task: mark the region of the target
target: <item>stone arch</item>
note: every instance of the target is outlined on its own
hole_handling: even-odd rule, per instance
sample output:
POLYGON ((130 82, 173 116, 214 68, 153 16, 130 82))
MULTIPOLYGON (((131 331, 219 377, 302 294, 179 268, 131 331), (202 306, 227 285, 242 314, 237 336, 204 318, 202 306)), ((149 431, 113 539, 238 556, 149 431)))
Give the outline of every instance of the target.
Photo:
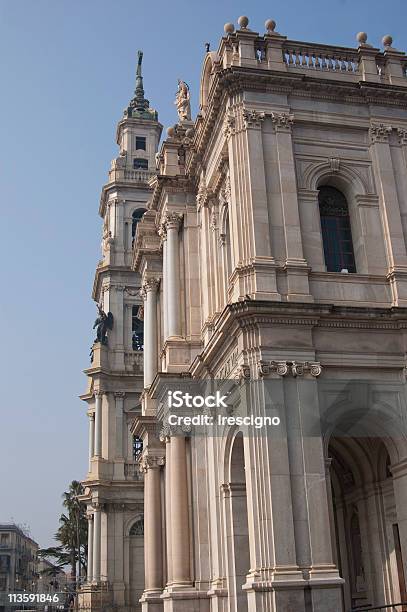
POLYGON ((148 209, 141 205, 137 205, 132 208, 130 215, 131 223, 131 227, 132 247, 136 236, 137 227, 141 220, 142 220, 143 216, 148 209))
POLYGON ((144 517, 138 519, 134 522, 130 528, 129 533, 129 537, 136 536, 144 536, 144 517))
POLYGON ((395 503, 393 482, 383 470, 388 454, 383 440, 377 438, 373 439, 344 438, 338 439, 333 437, 329 447, 329 453, 331 461, 330 476, 332 488, 331 537, 335 551, 335 557, 341 576, 345 581, 343 586, 344 592, 345 609, 388 604, 399 600, 400 589, 397 571, 391 559, 395 548, 392 531, 397 520, 389 516, 389 508, 393 509, 395 503))
POLYGON ((329 184, 342 191, 347 199, 353 198, 357 195, 369 195, 369 186, 366 180, 356 169, 345 164, 340 164, 339 169, 334 171, 329 162, 324 161, 320 163, 310 165, 305 171, 303 175, 304 185, 305 189, 316 191, 320 186, 329 184))
POLYGON ((222 445, 220 449, 220 456, 224 458, 223 462, 221 464, 222 473, 220 474, 221 482, 225 483, 230 482, 230 465, 232 452, 234 441, 237 435, 241 433, 237 426, 228 426, 228 429, 220 439, 222 440, 222 445))
POLYGON ((200 87, 200 93, 199 104, 201 112, 205 113, 207 106, 209 93, 213 77, 213 72, 217 63, 221 60, 216 52, 208 52, 205 58, 202 69, 200 87))
MULTIPOLYGON (((333 437, 339 437, 343 439, 350 438, 381 439, 389 455, 391 464, 396 464, 407 457, 407 435, 406 426, 399 412, 387 402, 381 401, 374 401, 374 393, 368 394, 366 402, 358 396, 358 390, 354 384, 345 389, 341 389, 342 396, 323 411, 322 428, 325 456, 328 456, 328 447, 333 437)), ((364 385, 368 391, 369 381, 363 383, 359 381, 357 386, 364 385)))
POLYGON ((219 223, 220 233, 221 235, 225 235, 227 230, 227 225, 229 213, 229 205, 228 203, 225 199, 222 203, 220 210, 219 219, 219 223))
POLYGON ((142 521, 144 521, 144 516, 142 511, 133 515, 124 522, 124 560, 127 570, 129 585, 129 591, 128 596, 131 609, 139 610, 139 600, 144 590, 145 584, 144 553, 144 536, 140 534, 132 534, 132 530, 142 521))
POLYGON ((404 538, 404 507, 397 498, 396 492, 400 485, 392 476, 392 466, 398 466, 407 455, 407 438, 402 416, 402 407, 396 398, 392 403, 377 396, 383 391, 368 381, 358 382, 335 389, 337 399, 329 406, 322 426, 326 456, 330 458, 330 479, 332 494, 330 499, 331 537, 339 570, 344 581, 344 601, 347 608, 384 605, 400 600, 402 571, 394 562, 395 551, 400 545, 399 530, 404 538))
POLYGON ((147 206, 142 203, 135 203, 131 208, 129 212, 130 212, 130 218, 133 218, 133 214, 137 212, 138 211, 144 211, 143 214, 146 212, 147 212, 147 206))
POLYGON ((228 443, 225 449, 225 453, 227 478, 223 486, 225 510, 225 546, 228 589, 231 612, 247 612, 248 608, 247 595, 243 588, 250 569, 250 546, 249 537, 245 461, 244 438, 242 431, 236 430, 230 433, 228 443))
POLYGON ((124 524, 124 533, 125 537, 126 537, 130 536, 130 532, 134 524, 135 524, 139 521, 144 521, 144 516, 143 512, 139 512, 126 520, 124 524))

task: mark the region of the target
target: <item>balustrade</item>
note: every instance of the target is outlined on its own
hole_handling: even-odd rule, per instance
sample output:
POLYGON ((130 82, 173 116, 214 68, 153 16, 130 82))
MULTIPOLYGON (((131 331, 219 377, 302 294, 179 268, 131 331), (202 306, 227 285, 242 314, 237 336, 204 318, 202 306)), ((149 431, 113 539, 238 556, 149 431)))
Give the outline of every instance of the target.
POLYGON ((288 41, 283 46, 283 60, 288 68, 299 68, 318 71, 324 71, 348 73, 358 73, 359 69, 357 52, 355 49, 339 48, 316 45, 311 45, 288 41))

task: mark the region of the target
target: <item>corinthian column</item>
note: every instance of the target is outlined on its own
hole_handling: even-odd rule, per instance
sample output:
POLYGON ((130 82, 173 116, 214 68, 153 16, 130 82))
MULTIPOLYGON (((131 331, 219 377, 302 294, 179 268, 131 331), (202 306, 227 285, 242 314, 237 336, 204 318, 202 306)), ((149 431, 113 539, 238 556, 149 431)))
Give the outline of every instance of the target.
POLYGON ((157 318, 157 291, 159 284, 159 279, 155 278, 150 278, 145 281, 142 288, 142 294, 145 300, 144 319, 145 323, 144 334, 144 387, 149 387, 153 380, 157 371, 158 351, 157 318))
POLYGON ((165 283, 167 294, 166 304, 168 316, 167 326, 167 332, 169 337, 176 337, 181 335, 180 312, 181 312, 179 254, 179 231, 182 219, 182 215, 175 212, 171 212, 166 214, 165 225, 167 231, 166 264, 166 269, 167 275, 165 283))
POLYGON ((145 587, 144 596, 160 593, 163 588, 163 557, 162 534, 161 490, 160 477, 160 468, 164 465, 165 461, 164 456, 152 456, 146 455, 141 462, 141 468, 145 475, 144 481, 145 509, 144 517, 145 537, 145 587))

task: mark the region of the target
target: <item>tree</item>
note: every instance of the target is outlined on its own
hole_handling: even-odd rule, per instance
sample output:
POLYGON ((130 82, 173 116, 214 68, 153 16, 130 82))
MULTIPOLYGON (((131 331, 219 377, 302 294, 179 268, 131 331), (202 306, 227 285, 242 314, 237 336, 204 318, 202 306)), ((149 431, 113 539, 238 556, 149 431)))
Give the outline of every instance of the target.
POLYGON ((39 556, 52 559, 54 564, 61 569, 68 565, 71 567, 71 574, 73 583, 82 575, 86 573, 87 565, 87 522, 85 508, 78 497, 83 494, 84 490, 80 482, 74 480, 71 483, 68 491, 64 492, 63 497, 63 505, 67 512, 61 514, 59 521, 60 525, 54 537, 60 545, 39 550, 39 556))

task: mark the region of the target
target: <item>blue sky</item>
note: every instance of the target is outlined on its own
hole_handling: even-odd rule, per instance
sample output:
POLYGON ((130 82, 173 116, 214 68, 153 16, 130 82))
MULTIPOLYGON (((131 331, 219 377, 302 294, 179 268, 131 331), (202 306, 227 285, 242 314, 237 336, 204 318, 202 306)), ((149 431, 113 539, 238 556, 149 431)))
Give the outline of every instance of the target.
POLYGON ((240 14, 248 14, 251 29, 263 32, 266 18, 276 19, 278 31, 292 39, 355 46, 355 33, 367 30, 370 43, 379 46, 383 34, 392 34, 395 48, 406 49, 405 25, 407 12, 405 0, 372 0, 292 1, 283 3, 226 1, 187 2, 182 0, 146 2, 123 0, 0 0, 0 42, 2 62, 2 94, 0 98, 0 165, 2 228, 0 243, 2 274, 0 371, 2 375, 0 437, 0 521, 12 520, 30 525, 32 537, 43 546, 51 544, 61 510, 61 495, 72 479, 83 479, 87 466, 87 428, 86 405, 77 398, 86 388, 83 368, 87 367, 95 310, 91 297, 94 268, 100 256, 101 222, 97 213, 101 187, 106 179, 110 160, 116 155, 115 126, 133 92, 137 49, 144 49, 144 81, 146 94, 165 128, 177 121, 173 102, 179 76, 190 84, 195 110, 205 41, 216 49, 226 21, 236 22, 240 14))

